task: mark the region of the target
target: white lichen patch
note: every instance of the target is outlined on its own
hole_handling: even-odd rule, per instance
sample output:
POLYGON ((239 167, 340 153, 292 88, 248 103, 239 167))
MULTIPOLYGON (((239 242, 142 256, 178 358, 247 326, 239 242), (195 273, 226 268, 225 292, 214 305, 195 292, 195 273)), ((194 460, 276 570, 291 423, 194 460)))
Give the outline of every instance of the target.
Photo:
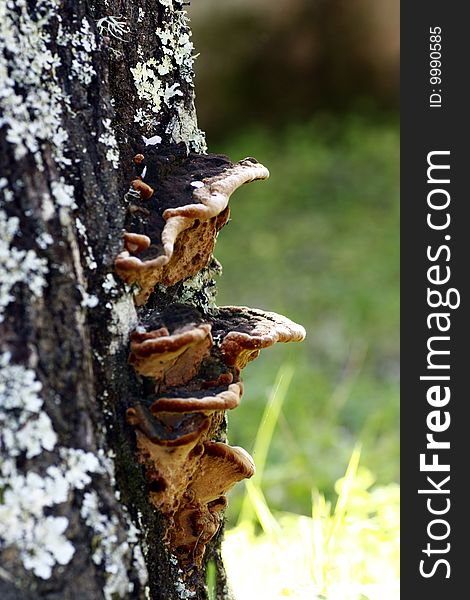
POLYGON ((89 270, 96 270, 97 266, 97 263, 94 256, 92 248, 89 244, 86 230, 85 226, 78 217, 75 220, 76 227, 79 234, 83 241, 86 250, 85 259, 86 264, 89 270))
POLYGON ((73 57, 71 67, 71 75, 84 85, 89 85, 96 74, 96 72, 92 65, 93 53, 97 48, 95 36, 87 19, 84 17, 81 22, 78 30, 71 32, 65 32, 60 23, 57 39, 58 45, 69 46, 72 50, 73 57))
MULTIPOLYGON (((188 589, 185 584, 183 580, 183 572, 181 568, 177 568, 177 579, 175 583, 175 589, 179 594, 181 599, 186 599, 194 597, 197 594, 193 591, 188 589)), ((178 566, 179 562, 175 555, 169 555, 169 562, 175 566, 178 566)))
POLYGON ((196 295, 202 302, 202 306, 205 311, 215 307, 217 289, 213 278, 217 275, 221 274, 221 268, 219 264, 214 262, 208 267, 203 269, 183 282, 180 292, 179 299, 180 303, 194 303, 194 299, 196 295))
POLYGON ((3 490, 3 500, 0 506, 0 546, 17 546, 24 567, 33 571, 39 578, 49 578, 53 564, 66 564, 71 558, 74 552, 73 547, 63 534, 69 522, 63 517, 45 516, 44 509, 66 500, 66 486, 51 473, 43 477, 30 470, 25 476, 17 471, 15 458, 23 452, 30 460, 44 450, 52 451, 58 440, 48 416, 42 409, 43 402, 39 395, 42 386, 31 369, 27 369, 21 365, 12 364, 10 353, 0 355, 0 436, 4 457, 0 465, 0 486, 3 490))
POLYGON ((163 99, 166 105, 169 106, 171 105, 171 101, 173 97, 177 96, 181 96, 182 98, 183 94, 182 91, 179 89, 180 85, 179 83, 175 83, 171 85, 167 85, 164 92, 163 99))
MULTIPOLYGON (((171 18, 155 31, 161 52, 158 60, 154 57, 139 61, 131 70, 139 99, 143 101, 143 106, 137 107, 133 120, 147 130, 151 129, 158 124, 158 114, 164 106, 170 107, 175 115, 166 130, 175 142, 184 142, 198 152, 206 152, 204 133, 197 128, 194 106, 188 102, 181 87, 181 82, 185 82, 192 88, 194 52, 186 11, 175 9, 172 0, 160 0, 160 4, 166 7, 165 13, 171 18)), ((138 55, 142 56, 141 48, 138 48, 138 55)))
POLYGON ((43 449, 52 450, 56 444, 57 438, 48 415, 40 410, 43 403, 39 396, 42 385, 36 378, 33 370, 24 368, 23 366, 9 363, 11 358, 10 353, 5 353, 0 356, 0 420, 1 428, 0 435, 4 448, 9 456, 15 457, 24 452, 27 458, 31 458, 41 453, 43 449))
POLYGON ((66 184, 62 177, 58 180, 52 181, 51 186, 52 195, 55 200, 57 205, 62 208, 75 209, 77 208, 74 197, 74 190, 73 186, 66 184))
MULTIPOLYGON (((196 592, 188 588, 183 579, 184 575, 182 569, 178 568, 178 578, 175 583, 175 589, 179 595, 182 600, 186 600, 192 598, 196 596, 196 592)), ((171 556, 170 560, 176 558, 171 556)), ((176 559, 175 565, 179 563, 176 559)))
POLYGON ((80 513, 86 524, 93 530, 96 548, 92 556, 93 563, 103 566, 106 573, 106 582, 103 592, 106 600, 115 600, 115 598, 128 598, 134 588, 134 584, 129 580, 128 571, 131 567, 130 558, 137 568, 140 583, 144 585, 147 581, 148 575, 137 537, 139 531, 128 521, 127 539, 119 540, 119 529, 120 523, 116 515, 107 516, 101 512, 99 498, 95 491, 85 493, 80 513))
POLYGON ((2 191, 5 202, 12 202, 14 199, 14 194, 11 190, 7 188, 2 191))
POLYGON ((180 580, 175 582, 175 589, 178 593, 180 598, 183 600, 187 600, 187 599, 195 597, 196 593, 195 592, 188 589, 182 580, 180 580))
POLYGON ((147 119, 145 112, 142 108, 138 108, 135 113, 134 116, 134 122, 135 122, 143 127, 146 123, 146 119, 147 119))
POLYGON ((138 97, 146 103, 147 107, 152 113, 156 114, 160 111, 165 92, 157 73, 158 64, 155 58, 151 58, 147 61, 137 63, 135 67, 131 69, 138 97))
POLYGON ((23 284, 27 286, 33 296, 37 298, 42 296, 44 288, 47 284, 45 277, 47 273, 47 260, 39 258, 34 250, 26 250, 17 248, 12 242, 19 229, 19 219, 15 217, 8 217, 4 212, 0 210, 0 262, 2 273, 0 280, 0 323, 4 320, 4 309, 15 299, 12 290, 18 284, 23 284))
MULTIPOLYGON (((51 486, 48 486, 49 478, 44 478, 30 471, 26 476, 16 473, 7 479, 8 487, 4 490, 3 502, 0 506, 0 546, 17 546, 24 568, 31 571, 38 577, 47 579, 51 577, 53 565, 58 564, 67 564, 71 559, 74 553, 74 547, 66 537, 64 533, 68 525, 68 519, 64 517, 44 516, 44 509, 54 505, 55 498, 49 495, 51 486)), ((0 483, 5 486, 5 479, 2 475, 0 483)))
MULTIPOLYGON (((90 473, 98 473, 102 474, 106 472, 106 467, 100 459, 95 454, 79 449, 60 447, 59 454, 62 459, 62 464, 66 467, 63 472, 65 479, 71 488, 82 489, 91 482, 90 473)), ((50 469, 57 467, 50 467, 50 469)))
POLYGON ((103 124, 105 131, 99 136, 98 141, 102 144, 106 146, 106 158, 113 166, 116 170, 119 166, 119 158, 120 160, 119 150, 116 138, 113 130, 111 124, 111 119, 104 119, 103 124))
POLYGON ((161 136, 157 135, 155 135, 148 138, 144 136, 142 136, 145 146, 149 146, 158 145, 162 140, 161 136))
MULTIPOLYGON (((115 514, 110 516, 104 514, 100 509, 100 502, 98 494, 93 490, 85 493, 83 499, 80 513, 86 525, 91 528, 94 534, 94 551, 91 559, 98 565, 102 565, 106 573, 106 582, 103 591, 106 600, 116 600, 116 598, 128 598, 135 585, 129 581, 128 573, 133 566, 136 570, 140 583, 144 586, 148 580, 148 574, 142 552, 138 542, 139 531, 132 522, 125 506, 123 506, 123 512, 125 531, 125 537, 118 535, 123 524, 115 514)), ((106 455, 104 451, 100 449, 97 457, 92 455, 96 463, 88 463, 89 470, 96 466, 96 471, 108 477, 111 486, 115 487, 114 462, 115 454, 111 451, 106 455)))
POLYGON ((170 56, 166 54, 165 54, 162 58, 159 65, 157 67, 158 74, 163 77, 164 76, 169 74, 172 70, 172 61, 170 56))
MULTIPOLYGON (((126 20, 119 16, 114 16, 106 16, 98 19, 96 23, 99 33, 104 36, 110 36, 125 42, 125 36, 130 33, 126 20)), ((140 11, 143 10, 139 8, 139 18, 140 16, 140 11)))
MULTIPOLYGON (((133 548, 133 561, 134 567, 137 572, 139 580, 141 586, 145 586, 148 580, 148 573, 145 561, 141 547, 136 543, 133 548)), ((139 530, 135 530, 137 534, 139 530)))
POLYGON ((52 236, 48 233, 47 232, 43 232, 38 236, 36 240, 39 247, 44 250, 45 249, 49 246, 53 244, 53 240, 52 236))
POLYGON ((38 150, 46 143, 52 148, 53 156, 57 163, 62 166, 70 165, 70 161, 64 156, 64 147, 67 136, 61 122, 62 108, 68 101, 59 84, 57 75, 60 65, 59 57, 49 47, 50 38, 49 27, 57 19, 61 0, 38 0, 33 17, 30 13, 29 3, 25 0, 16 0, 12 2, 0 2, 0 79, 2 83, 2 90, 0 94, 0 127, 6 127, 6 140, 13 145, 16 159, 21 159, 29 152, 33 154, 39 169, 43 168, 42 158, 38 150))
POLYGON ((102 282, 102 287, 106 294, 110 295, 112 297, 116 296, 118 292, 118 287, 117 282, 113 274, 112 273, 108 273, 105 277, 103 283, 102 282))
MULTIPOLYGON (((72 163, 67 156, 68 135, 62 124, 63 113, 70 108, 70 99, 64 89, 60 76, 64 66, 54 48, 51 32, 57 27, 58 31, 54 41, 71 49, 73 54, 70 75, 85 85, 89 85, 95 73, 92 63, 93 53, 97 48, 95 37, 88 21, 84 17, 73 31, 66 30, 61 23, 60 11, 62 4, 60 0, 37 0, 33 11, 28 0, 0 2, 0 79, 2 83, 0 94, 0 127, 5 127, 6 139, 14 148, 15 159, 19 160, 29 153, 33 155, 38 171, 44 170, 42 151, 47 147, 59 171, 59 176, 51 185, 52 197, 58 207, 61 223, 66 225, 68 221, 67 211, 76 208, 73 187, 67 184, 60 172, 72 163)), ((43 215, 46 221, 54 216, 55 211, 50 198, 43 198, 43 215)))
POLYGON ((80 291, 82 295, 81 306, 85 308, 95 308, 99 303, 99 299, 96 295, 90 294, 80 286, 78 286, 80 291))
POLYGON ((73 545, 65 535, 69 519, 59 516, 45 515, 45 510, 65 502, 74 489, 81 490, 91 482, 91 473, 101 473, 102 469, 99 462, 94 454, 78 449, 60 448, 60 454, 62 461, 59 466, 53 465, 48 468, 44 477, 32 471, 24 475, 17 472, 13 461, 7 459, 1 466, 0 485, 4 487, 3 502, 0 506, 0 546, 16 546, 19 551, 24 567, 42 579, 49 579, 55 564, 67 565, 75 552, 73 545))
POLYGON ((191 40, 188 24, 189 20, 185 11, 181 10, 175 12, 170 26, 159 28, 156 30, 156 34, 160 41, 164 53, 174 61, 177 71, 177 75, 189 83, 192 83, 194 56, 193 57, 194 46, 191 40))
POLYGON ((183 142, 190 145, 197 153, 204 153, 207 149, 204 132, 197 127, 197 119, 194 105, 188 110, 182 102, 176 105, 176 113, 166 130, 172 137, 176 143, 183 142))
MULTIPOLYGON (((83 490, 92 483, 92 475, 106 477, 111 485, 115 485, 113 462, 102 450, 96 454, 75 448, 57 447, 57 438, 49 418, 43 409, 43 401, 40 396, 42 387, 33 370, 11 362, 11 354, 5 353, 0 356, 0 443, 4 452, 0 466, 0 549, 15 547, 25 569, 32 571, 38 578, 49 579, 55 565, 67 565, 73 557, 75 549, 71 540, 67 538, 68 518, 49 514, 52 509, 71 499, 71 495, 83 490), (26 475, 18 470, 16 459, 23 452, 30 461, 44 451, 55 451, 59 459, 40 473, 34 469, 34 460, 26 475)), ((121 524, 117 516, 108 517, 100 513, 97 492, 85 491, 81 511, 82 518, 95 534, 93 557, 95 563, 104 565, 107 577, 104 595, 107 600, 127 597, 134 587, 128 577, 128 570, 133 566, 144 586, 148 578, 137 537, 138 532, 124 511, 124 540, 117 539, 121 524)))
POLYGON ((63 534, 68 526, 68 519, 65 517, 54 517, 50 515, 36 523, 31 541, 26 550, 22 552, 23 563, 26 569, 32 570, 36 576, 46 579, 51 578, 52 569, 55 564, 65 565, 69 563, 75 552, 73 545, 69 542, 63 534))
POLYGON ((129 335, 136 325, 138 320, 134 302, 131 294, 125 294, 113 301, 109 301, 106 305, 110 310, 111 314, 111 322, 108 327, 109 331, 113 336, 109 349, 110 354, 115 354, 123 345, 128 343, 129 335))

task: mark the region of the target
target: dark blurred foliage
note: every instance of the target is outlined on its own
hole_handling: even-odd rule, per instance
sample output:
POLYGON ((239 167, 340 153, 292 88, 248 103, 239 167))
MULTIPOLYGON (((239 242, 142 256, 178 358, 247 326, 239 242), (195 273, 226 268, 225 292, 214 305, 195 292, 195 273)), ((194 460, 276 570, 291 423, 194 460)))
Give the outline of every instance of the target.
MULTIPOLYGON (((280 367, 289 364, 295 369, 277 429, 272 440, 262 486, 272 508, 309 512, 311 487, 316 487, 331 497, 334 482, 344 473, 355 444, 363 443, 361 461, 381 484, 398 480, 399 370, 399 178, 397 121, 374 122, 352 115, 342 117, 321 115, 275 132, 251 128, 213 147, 239 160, 249 151, 272 170, 269 180, 244 186, 231 200, 231 221, 222 229, 214 253, 223 265, 217 303, 246 305, 279 312, 304 325, 308 336, 301 344, 280 344, 263 352, 243 373, 246 384, 241 406, 229 414, 229 441, 251 451, 269 393, 280 367)), ((237 503, 233 497, 232 508, 236 513, 237 503)))
POLYGON ((320 109, 338 112, 354 112, 373 113, 397 109, 399 89, 399 4, 397 0, 259 0, 194 0, 191 8, 195 46, 200 55, 196 62, 197 107, 201 126, 208 133, 209 141, 254 123, 279 126, 291 121, 309 117, 320 109))
MULTIPOLYGON (((223 229, 214 252, 225 268, 219 283, 219 304, 241 304, 280 312, 303 324, 307 330, 306 342, 268 349, 245 371, 246 391, 241 407, 229 415, 230 441, 251 451, 267 398, 280 365, 293 364, 295 372, 270 449, 262 486, 271 508, 309 513, 313 486, 332 498, 334 481, 343 475, 356 442, 363 443, 362 461, 380 484, 398 480, 398 359, 399 217, 398 194, 398 1, 394 0, 193 0, 192 15, 195 46, 200 55, 196 62, 196 95, 200 125, 207 133, 210 151, 226 153, 235 161, 252 154, 272 171, 269 181, 244 187, 231 201, 232 221, 223 229)), ((240 485, 232 497, 230 519, 235 517, 243 489, 240 485)))

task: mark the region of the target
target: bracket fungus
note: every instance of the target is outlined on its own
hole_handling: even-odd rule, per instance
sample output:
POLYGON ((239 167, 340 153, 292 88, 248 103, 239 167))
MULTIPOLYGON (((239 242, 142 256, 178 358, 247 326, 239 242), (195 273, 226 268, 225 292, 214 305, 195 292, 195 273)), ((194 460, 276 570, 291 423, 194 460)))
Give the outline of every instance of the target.
POLYGON ((172 286, 205 269, 211 260, 216 236, 229 218, 229 196, 243 183, 268 177, 268 171, 254 159, 248 158, 234 165, 224 156, 189 154, 183 144, 164 147, 146 147, 146 155, 138 154, 133 158, 136 174, 130 193, 123 252, 116 257, 115 268, 123 280, 140 288, 135 299, 141 323, 130 335, 129 364, 133 367, 141 384, 138 398, 132 400, 127 411, 127 421, 136 431, 136 458, 143 466, 150 501, 164 517, 166 543, 187 573, 202 564, 206 547, 220 527, 227 502, 225 494, 237 482, 252 476, 255 470, 253 459, 241 448, 228 446, 225 434, 225 411, 237 408, 244 392, 239 372, 265 348, 277 342, 301 341, 305 336, 305 328, 278 314, 245 307, 200 307, 168 300, 169 295, 155 296, 149 304, 160 308, 144 307, 155 285, 172 286))
POLYGON ((303 327, 283 316, 273 312, 267 312, 257 309, 242 307, 226 306, 218 309, 215 316, 211 320, 214 337, 220 338, 219 348, 225 362, 229 366, 243 369, 247 363, 258 357, 260 350, 268 347, 278 342, 302 341, 305 337, 306 333, 303 327))
POLYGON ((200 566, 206 545, 217 532, 223 518, 222 512, 226 505, 225 494, 239 481, 252 476, 255 471, 253 459, 243 448, 232 447, 225 443, 210 441, 211 432, 208 412, 224 410, 238 405, 240 389, 235 383, 226 392, 222 392, 213 398, 165 398, 155 401, 150 410, 138 403, 127 410, 127 421, 136 428, 138 460, 144 465, 148 486, 150 502, 165 515, 167 522, 167 542, 171 551, 175 553, 183 566, 200 566))
POLYGON ((198 468, 188 491, 188 502, 175 519, 170 538, 170 544, 183 566, 192 565, 200 566, 203 558, 206 545, 217 532, 223 520, 223 512, 227 503, 225 494, 238 482, 253 476, 255 472, 255 467, 252 457, 242 448, 230 446, 224 443, 208 441, 204 443, 204 450, 200 459, 198 468))
POLYGON ((219 155, 187 153, 184 143, 168 147, 149 148, 145 157, 138 155, 133 159, 139 178, 132 182, 134 197, 133 203, 129 207, 125 237, 125 250, 116 257, 115 267, 119 276, 128 284, 137 284, 140 289, 136 297, 136 305, 143 305, 158 282, 168 287, 195 274, 207 265, 211 257, 217 234, 229 218, 229 199, 232 193, 243 184, 258 179, 266 179, 269 175, 268 170, 250 157, 233 165, 226 157, 219 155), (141 241, 133 251, 129 241, 129 234, 141 236, 141 241))
POLYGON ((150 500, 169 520, 177 513, 189 483, 198 467, 198 458, 203 450, 201 443, 210 426, 210 420, 203 413, 193 413, 174 416, 162 415, 158 419, 142 403, 136 403, 127 410, 127 422, 136 429, 137 449, 137 457, 144 466, 149 492, 150 500))
POLYGON ((152 196, 154 192, 154 189, 140 179, 132 180, 132 189, 139 193, 141 200, 149 200, 152 196))
POLYGON ((173 396, 161 397, 154 401, 150 408, 151 413, 155 415, 165 412, 174 413, 178 414, 183 413, 200 412, 206 414, 210 414, 214 411, 222 411, 234 409, 239 405, 243 392, 243 385, 240 380, 239 382, 230 384, 226 387, 222 386, 208 390, 204 390, 188 392, 173 390, 173 396))
POLYGON ((131 334, 129 362, 138 374, 149 378, 153 384, 153 393, 128 409, 127 420, 136 429, 138 459, 144 465, 150 500, 166 517, 169 546, 183 566, 200 566, 206 545, 218 530, 226 502, 225 494, 236 482, 253 475, 255 467, 250 456, 242 448, 233 448, 222 441, 217 441, 226 410, 232 410, 239 405, 243 390, 239 376, 240 370, 264 348, 276 343, 302 340, 305 334, 304 328, 278 314, 244 307, 221 307, 204 314, 190 305, 170 304, 164 311, 147 314, 139 328, 131 334))
POLYGON ((195 376, 204 357, 209 354, 209 350, 212 345, 211 332, 211 326, 207 324, 194 325, 190 324, 177 329, 170 334, 167 328, 163 327, 149 332, 142 332, 134 331, 131 335, 131 339, 129 362, 134 368, 138 374, 153 378, 158 383, 168 386, 174 386, 185 383, 195 376))

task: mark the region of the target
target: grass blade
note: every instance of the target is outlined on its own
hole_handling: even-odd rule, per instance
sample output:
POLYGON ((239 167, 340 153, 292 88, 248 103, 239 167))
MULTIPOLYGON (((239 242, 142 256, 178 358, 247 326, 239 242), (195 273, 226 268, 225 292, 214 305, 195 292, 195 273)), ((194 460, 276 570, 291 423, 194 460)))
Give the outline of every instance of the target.
POLYGON ((268 400, 256 437, 253 452, 253 456, 256 466, 256 473, 250 481, 241 509, 238 523, 240 523, 253 520, 254 516, 259 510, 259 497, 265 498, 261 491, 261 484, 268 454, 275 428, 294 373, 294 368, 290 365, 283 365, 279 370, 268 400))

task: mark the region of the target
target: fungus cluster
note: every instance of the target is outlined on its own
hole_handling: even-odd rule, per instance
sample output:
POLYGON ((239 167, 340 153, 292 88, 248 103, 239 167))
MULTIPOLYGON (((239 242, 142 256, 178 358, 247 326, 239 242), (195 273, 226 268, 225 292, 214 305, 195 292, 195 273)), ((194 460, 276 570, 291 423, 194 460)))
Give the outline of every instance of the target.
POLYGON ((185 143, 168 148, 149 148, 146 157, 138 153, 133 159, 138 174, 128 195, 129 201, 126 232, 124 236, 125 250, 118 255, 115 263, 116 271, 124 281, 130 284, 137 284, 140 290, 136 297, 137 305, 144 305, 157 283, 171 286, 197 273, 209 263, 218 233, 228 219, 230 214, 228 204, 231 194, 244 183, 269 177, 268 170, 253 159, 245 159, 234 165, 224 156, 187 153, 185 143))
MULTIPOLYGON (((162 309, 141 308, 139 324, 130 336, 130 352, 128 361, 139 377, 141 396, 131 400, 126 421, 135 429, 137 458, 144 468, 150 502, 165 516, 167 545, 182 566, 188 569, 201 566, 206 546, 219 529, 226 504, 226 493, 239 481, 252 476, 255 471, 253 460, 244 449, 227 445, 222 426, 225 412, 239 406, 243 390, 239 372, 265 348, 277 342, 301 341, 305 335, 304 328, 278 314, 244 307, 196 307, 189 304, 167 302, 162 309)), ((267 177, 269 172, 252 158, 233 164, 224 156, 188 154, 181 144, 157 150, 153 148, 144 156, 139 154, 134 157, 137 174, 130 191, 126 231, 124 235, 125 250, 116 258, 116 271, 126 282, 138 286, 135 301, 138 306, 146 303, 155 286, 172 286, 200 272, 210 262, 217 234, 229 217, 228 199, 236 188, 246 182, 267 177)))

